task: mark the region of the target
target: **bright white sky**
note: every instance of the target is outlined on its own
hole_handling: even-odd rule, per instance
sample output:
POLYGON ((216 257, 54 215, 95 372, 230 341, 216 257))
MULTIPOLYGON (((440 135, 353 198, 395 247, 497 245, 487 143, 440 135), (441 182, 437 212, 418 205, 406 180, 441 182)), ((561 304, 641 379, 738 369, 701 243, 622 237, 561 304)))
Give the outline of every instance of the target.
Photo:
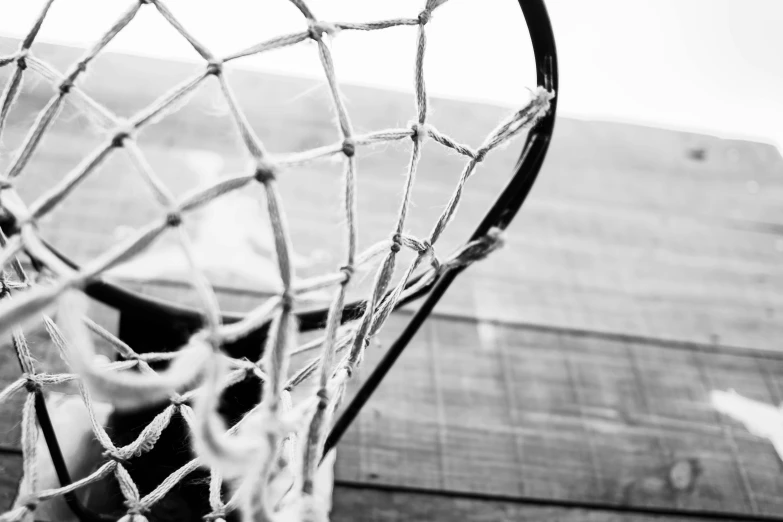
MULTIPOLYGON (((751 137, 783 145, 783 61, 783 2, 779 0, 547 0, 559 48, 561 71, 560 113, 579 117, 626 121, 713 133, 730 137, 751 137)), ((452 0, 440 9, 430 25, 430 55, 426 66, 431 93, 517 105, 527 98, 520 84, 533 85, 532 55, 518 5, 514 0, 452 0)), ((188 29, 219 56, 276 35, 303 29, 302 16, 285 0, 168 0, 168 5, 188 29)), ((344 81, 401 88, 410 86, 414 35, 413 29, 405 28, 367 34, 343 33, 334 42, 339 77, 344 81)), ((56 0, 39 40, 84 45, 92 43, 133 0, 56 0)), ((111 44, 111 50, 191 60, 196 55, 151 8, 145 7, 135 21, 111 44)), ((310 0, 310 5, 321 19, 351 21, 415 15, 425 0, 310 0)), ((312 47, 305 46, 244 60, 242 66, 306 75, 321 74, 312 47)), ((19 36, 26 31, 44 0, 0 0, 0 34, 19 36)))

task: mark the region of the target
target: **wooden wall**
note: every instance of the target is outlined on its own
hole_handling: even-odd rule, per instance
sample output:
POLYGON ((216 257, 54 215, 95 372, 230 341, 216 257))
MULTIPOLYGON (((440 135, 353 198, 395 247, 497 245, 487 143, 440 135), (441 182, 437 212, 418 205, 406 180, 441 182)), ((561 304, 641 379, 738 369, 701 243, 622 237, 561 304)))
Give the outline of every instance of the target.
MULTIPOLYGON (((779 379, 783 372, 783 356, 597 334, 437 317, 431 319, 387 378, 341 446, 337 466, 337 479, 385 485, 494 495, 723 512, 775 514, 783 512, 783 478, 779 459, 771 443, 748 433, 744 427, 716 412, 710 402, 710 391, 735 389, 760 402, 778 404, 783 400, 779 379)), ((367 359, 368 372, 383 351, 378 348, 367 359)))
MULTIPOLYGON (((778 405, 782 399, 783 354, 779 351, 783 310, 783 159, 768 145, 609 123, 579 121, 560 119, 551 153, 528 203, 508 233, 508 247, 460 278, 339 447, 336 520, 485 520, 505 518, 638 521, 646 518, 610 518, 606 513, 512 507, 389 492, 396 487, 413 486, 460 492, 607 502, 620 505, 712 510, 739 513, 783 513, 781 464, 771 445, 715 411, 708 400, 709 391, 731 389, 757 400, 778 405), (386 490, 370 492, 340 485, 339 480, 382 485, 386 490)), ((75 193, 71 202, 41 226, 54 242, 79 259, 87 259, 113 244, 118 226, 137 227, 157 214, 126 162, 117 159, 75 193)), ((231 77, 253 124, 273 152, 301 150, 337 139, 324 91, 308 81, 237 71, 231 77)), ((188 158, 206 150, 223 159, 222 175, 246 167, 228 118, 212 108, 215 94, 210 90, 141 135, 141 143, 153 167, 178 194, 195 184, 188 158)), ((330 256, 329 266, 339 263, 338 165, 327 164, 292 170, 280 179, 299 253, 322 249, 330 256)), ((98 60, 84 88, 120 114, 130 115, 192 72, 194 66, 112 55, 98 60), (133 82, 142 73, 146 83, 133 82)), ((361 238, 364 245, 385 236, 397 203, 408 149, 405 145, 359 153, 361 238)), ((68 108, 20 181, 23 194, 30 198, 66 174, 100 139, 68 108)), ((409 230, 423 236, 446 200, 461 160, 428 145, 417 185, 409 230)), ((490 160, 471 182, 461 212, 441 247, 443 253, 463 241, 505 181, 518 149, 517 143, 490 160)), ((507 110, 436 99, 432 123, 467 143, 477 144, 507 110)), ((348 96, 357 128, 364 130, 404 124, 413 104, 403 95, 350 87, 348 96)), ((3 153, 17 145, 50 92, 46 84, 29 82, 5 133, 3 153)), ((62 69, 79 54, 71 49, 41 45, 35 50, 62 69)), ((229 280, 224 298, 227 308, 244 308, 250 298, 239 280, 229 280)), ((380 339, 388 343, 407 316, 400 313, 380 339)), ((13 417, 4 408, 8 445, 16 444, 13 417)), ((366 375, 383 350, 373 347, 361 374, 366 375)), ((0 39, 0 51, 13 50, 14 42, 0 39)), ((11 159, 3 154, 0 169, 11 159)))
POLYGON ((669 522, 707 522, 710 518, 644 515, 595 510, 518 504, 512 501, 484 500, 423 494, 376 489, 353 485, 338 485, 335 489, 334 519, 344 522, 397 522, 455 520, 467 522, 491 522, 516 520, 530 522, 658 522, 665 520, 669 522))

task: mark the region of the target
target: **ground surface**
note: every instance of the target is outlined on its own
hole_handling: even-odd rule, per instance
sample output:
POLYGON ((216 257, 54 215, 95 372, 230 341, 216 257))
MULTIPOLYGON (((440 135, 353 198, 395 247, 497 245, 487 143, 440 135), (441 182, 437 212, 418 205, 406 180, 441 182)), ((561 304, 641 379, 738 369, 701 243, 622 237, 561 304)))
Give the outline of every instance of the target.
MULTIPOLYGON (((336 520, 498 519, 493 515, 518 516, 508 504, 415 497, 353 488, 350 482, 502 495, 714 510, 741 513, 781 513, 781 464, 770 443, 716 412, 709 400, 710 391, 733 388, 746 397, 776 405, 782 401, 783 354, 779 350, 783 309, 783 160, 771 146, 624 125, 561 119, 546 165, 525 208, 509 231, 507 247, 459 279, 343 442, 337 466, 336 520)), ((209 88, 186 107, 143 133, 140 142, 154 168, 178 194, 208 177, 239 172, 247 164, 228 120, 209 88)), ((125 161, 112 161, 43 226, 52 241, 79 260, 89 259, 122 236, 123 228, 142 225, 158 212, 125 161)), ((337 140, 325 88, 310 81, 236 72, 231 78, 250 120, 272 152, 297 151, 337 140)), ((302 257, 320 251, 314 270, 340 263, 339 165, 326 163, 287 172, 281 179, 295 246, 302 257)), ((83 87, 111 109, 128 116, 192 72, 193 66, 116 56, 100 59, 83 87)), ((408 147, 407 143, 359 152, 361 237, 363 246, 386 236, 400 195, 408 147)), ((38 194, 78 163, 100 140, 74 110, 66 108, 20 182, 24 196, 38 194)), ((417 184, 409 230, 422 237, 444 204, 462 161, 429 145, 417 184)), ((504 182, 521 143, 516 143, 488 161, 471 183, 460 213, 442 247, 444 252, 466 238, 504 182)), ((413 114, 410 97, 350 87, 346 92, 357 130, 404 126, 413 114)), ((437 99, 431 123, 460 140, 476 146, 507 110, 437 99)), ((32 81, 11 116, 0 158, 2 168, 52 91, 46 83, 32 81)), ((214 277, 228 289, 221 296, 228 309, 249 307, 258 285, 227 269, 214 277)), ((19 458, 0 453, 0 501, 9 503, 19 458)), ((3 406, 0 442, 18 445, 18 403, 3 406)), ((74 50, 42 46, 36 51, 62 70, 78 56, 74 50)), ((525 516, 581 520, 590 514, 525 510, 525 516)), ((3 380, 17 377, 10 350, 0 352, 3 380)), ((380 339, 391 340, 408 315, 396 316, 380 339)), ((363 373, 381 356, 382 348, 371 349, 363 373)), ((243 236, 226 238, 225 249, 241 248, 243 236)), ((261 215, 249 209, 232 219, 246 222, 261 215)), ((15 42, 0 39, 0 55, 13 50, 15 42)), ((116 317, 103 311, 100 318, 116 329, 116 317)), ((37 343, 47 360, 44 340, 37 343)))

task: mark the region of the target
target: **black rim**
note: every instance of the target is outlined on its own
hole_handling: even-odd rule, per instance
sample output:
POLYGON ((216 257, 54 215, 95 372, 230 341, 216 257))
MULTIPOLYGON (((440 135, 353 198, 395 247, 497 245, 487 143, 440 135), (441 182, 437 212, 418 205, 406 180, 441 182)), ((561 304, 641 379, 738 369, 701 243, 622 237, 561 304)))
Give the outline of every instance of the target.
MULTIPOLYGON (((470 241, 482 238, 494 227, 505 229, 515 217, 530 191, 544 161, 554 128, 557 102, 557 96, 550 101, 550 110, 528 134, 512 178, 474 232, 470 241)), ((426 295, 425 299, 405 328, 338 419, 328 437, 325 446, 324 455, 334 448, 395 362, 455 279, 465 267, 459 267, 446 272, 399 302, 395 308, 399 308, 426 295)), ((200 324, 202 315, 199 310, 147 296, 101 279, 89 282, 84 290, 88 296, 118 310, 139 310, 193 324, 200 324)), ((554 37, 544 0, 519 0, 534 50, 538 85, 559 95, 558 86, 557 59, 554 37)), ((72 482, 47 410, 42 391, 36 392, 36 415, 61 485, 66 486, 72 482)), ((114 521, 114 517, 93 512, 85 508, 73 493, 62 495, 70 509, 82 522, 101 522, 114 521)), ((328 310, 324 308, 297 312, 301 331, 310 331, 323 327, 328 310)), ((361 317, 367 305, 366 301, 360 300, 346 306, 341 320, 345 322, 361 317)), ((78 268, 77 264, 48 244, 52 252, 72 268, 78 268)), ((223 320, 227 323, 237 322, 243 314, 228 312, 223 314, 223 320)), ((421 278, 414 278, 406 285, 412 288, 421 278)), ((33 264, 38 264, 38 260, 31 258, 33 264)), ((265 331, 268 324, 258 328, 265 331)))

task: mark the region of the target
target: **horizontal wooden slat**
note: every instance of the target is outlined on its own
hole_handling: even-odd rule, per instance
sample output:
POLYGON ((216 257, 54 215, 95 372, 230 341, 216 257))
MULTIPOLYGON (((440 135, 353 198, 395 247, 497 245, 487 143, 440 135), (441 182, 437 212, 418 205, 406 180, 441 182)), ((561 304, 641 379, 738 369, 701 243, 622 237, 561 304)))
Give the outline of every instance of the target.
MULTIPOLYGON (((467 273, 440 306, 442 311, 470 317, 732 345, 776 349, 780 335, 783 240, 781 157, 772 146, 627 125, 560 119, 551 152, 527 205, 509 231, 507 248, 467 273), (693 160, 693 149, 703 149, 704 160, 693 160)), ((150 163, 176 194, 199 183, 192 162, 209 163, 205 151, 224 161, 223 175, 247 168, 247 154, 238 143, 233 124, 219 106, 216 86, 208 81, 186 106, 141 133, 140 141, 150 163)), ((138 226, 161 212, 121 154, 79 189, 45 227, 54 241, 77 258, 88 259, 112 244, 117 226, 138 226)), ((273 153, 301 150, 339 139, 326 99, 312 81, 237 70, 229 73, 236 94, 255 129, 273 153)), ((327 162, 287 171, 280 180, 297 250, 304 255, 318 249, 328 254, 323 269, 342 263, 340 164, 327 162)), ((197 66, 119 55, 103 55, 92 66, 83 88, 115 111, 128 116, 195 71, 197 66)), ((359 208, 361 245, 368 245, 390 234, 409 153, 408 142, 359 151, 359 208)), ((100 142, 98 134, 84 129, 85 121, 70 107, 61 116, 19 183, 26 198, 49 187, 100 142)), ((424 237, 447 200, 464 161, 429 142, 417 180, 407 230, 424 237)), ((465 240, 504 183, 519 148, 519 142, 490 157, 469 182, 460 212, 438 250, 444 254, 465 240)), ((406 94, 345 86, 358 132, 405 125, 413 106, 406 94)), ((433 100, 432 123, 463 142, 477 145, 507 109, 447 100, 433 100)), ((4 142, 9 149, 18 144, 51 91, 45 83, 30 81, 11 115, 4 142)), ((33 49, 62 70, 79 55, 77 50, 40 44, 33 49)), ((263 220, 261 212, 241 219, 255 223, 263 220)), ((13 48, 13 41, 0 39, 0 48, 13 48)))
MULTIPOLYGON (((384 382, 341 445, 337 467, 337 479, 424 488, 622 504, 745 513, 778 513, 783 507, 778 498, 783 488, 775 451, 769 442, 748 433, 744 426, 716 412, 710 401, 710 391, 731 389, 763 403, 779 403, 778 391, 766 383, 780 376, 783 362, 779 357, 738 351, 717 353, 705 345, 701 350, 662 343, 624 340, 432 317, 384 382), (681 473, 691 478, 675 487, 672 475, 681 473)), ((382 354, 381 350, 372 350, 356 385, 382 354)), ((397 316, 387 336, 399 329, 404 318, 397 316)))
POLYGON ((522 505, 510 501, 465 499, 458 496, 450 497, 443 495, 384 490, 338 484, 335 488, 332 517, 337 522, 402 522, 417 521, 439 522, 443 521, 490 522, 501 520, 521 520, 533 522, 649 522, 665 520, 669 522, 708 522, 710 518, 645 515, 596 510, 522 505))

